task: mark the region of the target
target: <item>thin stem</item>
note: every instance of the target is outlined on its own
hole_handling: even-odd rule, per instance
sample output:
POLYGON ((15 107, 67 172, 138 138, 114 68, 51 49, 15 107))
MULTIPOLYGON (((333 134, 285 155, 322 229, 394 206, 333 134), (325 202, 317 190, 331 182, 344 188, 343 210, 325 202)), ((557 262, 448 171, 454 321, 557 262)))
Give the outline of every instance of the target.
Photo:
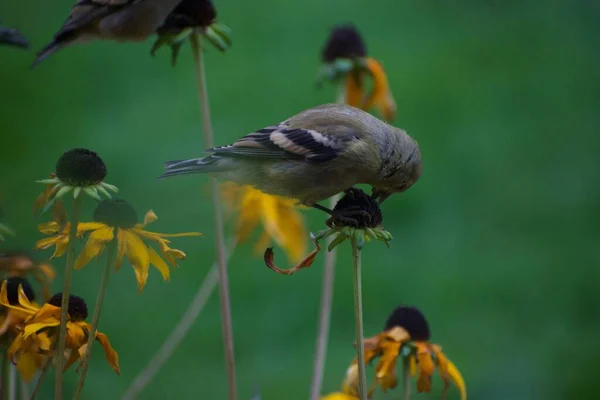
POLYGON ((411 390, 410 371, 410 367, 409 360, 405 359, 403 363, 403 384, 404 392, 403 399, 405 400, 409 400, 410 398, 411 390))
POLYGON ((20 398, 21 400, 25 400, 29 399, 29 387, 26 381, 22 379, 20 379, 20 398))
POLYGON ((353 266, 354 296, 355 323, 357 350, 359 381, 359 394, 361 400, 367 400, 366 372, 364 346, 363 323, 362 300, 361 264, 361 253, 354 238, 351 241, 352 246, 353 266))
MULTIPOLYGON (((141 372, 137 376, 133 381, 129 388, 121 398, 123 400, 134 400, 152 380, 154 376, 158 373, 160 369, 169 359, 191 329, 206 304, 218 282, 218 266, 215 261, 197 291, 193 299, 175 327, 159 349, 141 372)), ((227 253, 227 260, 232 253, 235 247, 235 241, 229 241, 227 248, 230 249, 227 253)))
MULTIPOLYGON (((336 261, 336 249, 325 253, 325 262, 322 281, 321 299, 319 320, 319 324, 317 332, 317 341, 314 359, 313 373, 311 387, 310 400, 319 400, 322 386, 326 358, 332 303, 335 265, 336 261)), ((339 199, 339 194, 330 199, 329 208, 332 210, 339 199)), ((331 242, 333 238, 328 240, 331 242)))
POLYGON ((95 341, 95 337, 100 316, 101 310, 109 280, 111 270, 114 264, 114 259, 117 247, 117 240, 116 235, 108 245, 106 261, 102 276, 93 316, 92 315, 92 320, 85 354, 82 359, 82 368, 78 385, 75 392, 74 399, 76 400, 80 398, 87 372, 89 367, 89 363, 91 358, 92 348, 95 341))
POLYGON ((40 374, 35 387, 31 395, 30 400, 34 400, 41 386, 41 384, 51 365, 52 365, 52 361, 53 357, 49 357, 43 367, 40 374))
POLYGON ((62 380, 64 364, 64 355, 66 344, 66 327, 72 275, 73 268, 75 257, 75 246, 80 206, 81 206, 81 201, 84 196, 79 195, 73 201, 70 230, 69 231, 65 270, 64 275, 64 281, 61 306, 61 318, 58 337, 56 364, 55 387, 55 400, 62 400, 62 380))
POLYGON ((2 362, 0 376, 0 400, 5 400, 6 397, 8 377, 7 375, 8 371, 8 366, 10 362, 7 356, 7 354, 5 350, 3 353, 2 351, 2 362))
MULTIPOLYGON (((228 384, 229 400, 237 400, 237 394, 233 337, 228 275, 227 270, 227 261, 225 245, 223 214, 219 193, 219 185, 215 178, 211 178, 212 201, 214 217, 214 225, 216 240, 220 301, 222 328, 228 384)), ((199 35, 195 33, 190 38, 196 70, 198 91, 200 99, 200 107, 203 125, 204 141, 207 148, 214 147, 213 133, 212 129, 205 68, 199 35)))
POLYGON ((8 396, 8 400, 16 400, 17 398, 17 370, 15 365, 11 363, 10 362, 9 369, 9 375, 8 396))

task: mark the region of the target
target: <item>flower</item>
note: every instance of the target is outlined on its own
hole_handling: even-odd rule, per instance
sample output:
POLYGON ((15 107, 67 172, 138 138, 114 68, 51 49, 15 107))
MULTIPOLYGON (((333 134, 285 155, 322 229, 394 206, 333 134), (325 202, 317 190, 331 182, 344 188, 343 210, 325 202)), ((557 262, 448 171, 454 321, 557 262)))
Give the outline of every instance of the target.
POLYGON ((168 16, 161 26, 157 30, 158 39, 154 42, 150 55, 154 56, 157 50, 166 45, 170 45, 172 52, 172 65, 175 66, 180 49, 184 42, 192 34, 199 33, 203 35, 219 50, 224 51, 228 49, 231 45, 231 31, 227 26, 215 22, 216 12, 212 0, 183 0, 177 6, 168 16))
POLYGON ((48 299, 50 296, 50 292, 49 288, 50 282, 54 280, 56 274, 53 268, 50 264, 44 262, 40 263, 35 260, 30 253, 23 251, 8 251, 6 252, 0 253, 0 270, 4 272, 7 277, 18 277, 23 278, 30 274, 39 282, 42 288, 44 299, 48 299))
MULTIPOLYGON (((429 326, 423 315, 416 307, 397 307, 388 318, 384 331, 373 337, 365 339, 364 343, 366 364, 379 356, 379 361, 376 367, 376 375, 370 391, 371 395, 378 385, 384 392, 397 386, 396 364, 398 357, 402 357, 404 366, 413 378, 418 372, 417 387, 417 392, 431 392, 432 377, 436 366, 444 383, 443 399, 445 396, 450 380, 459 390, 462 400, 466 400, 467 396, 465 383, 458 369, 444 354, 440 346, 429 342, 430 335, 429 326)), ((358 361, 355 359, 347 371, 343 386, 344 392, 355 396, 358 392, 358 361)))
MULTIPOLYGON (((74 268, 79 269, 86 265, 95 257, 99 256, 106 245, 114 239, 117 240, 116 270, 120 268, 124 257, 127 257, 135 272, 139 290, 142 291, 146 283, 150 265, 156 267, 165 281, 170 279, 170 269, 164 258, 174 267, 178 266, 176 261, 185 259, 185 253, 180 250, 169 247, 170 241, 166 237, 203 236, 197 232, 192 232, 173 234, 165 234, 146 231, 145 227, 158 219, 155 213, 151 210, 146 213, 143 224, 137 224, 137 214, 130 204, 122 200, 104 200, 99 204, 94 213, 95 222, 78 223, 77 237, 90 233, 86 243, 75 262, 74 268), (158 245, 161 255, 152 247, 147 244, 145 240, 155 241, 158 245)), ((43 249, 56 245, 53 257, 58 257, 64 253, 68 244, 68 224, 60 231, 57 221, 39 225, 40 232, 53 236, 37 242, 35 247, 43 249)))
MULTIPOLYGON (((18 304, 12 305, 9 300, 6 281, 0 290, 0 305, 23 313, 28 316, 19 332, 8 350, 8 357, 17 365, 29 362, 33 356, 39 355, 48 356, 56 356, 54 347, 60 323, 62 293, 57 293, 46 303, 40 308, 28 300, 21 285, 18 290, 18 304)), ((90 325, 84 321, 87 316, 87 307, 84 300, 77 296, 71 295, 69 298, 66 346, 68 350, 68 359, 65 365, 65 370, 85 354, 90 329, 90 325)), ((110 366, 116 373, 120 374, 118 355, 111 345, 107 335, 97 331, 94 338, 104 347, 105 357, 110 366)))
POLYGON ((389 246, 389 241, 393 239, 391 234, 383 229, 383 217, 377 201, 373 197, 368 195, 360 189, 352 188, 345 191, 345 195, 337 202, 332 212, 332 217, 327 220, 326 225, 330 228, 320 231, 315 235, 311 234, 311 238, 316 248, 295 266, 288 269, 281 269, 274 264, 273 248, 268 248, 264 254, 265 264, 274 271, 281 274, 290 275, 301 269, 309 267, 313 263, 316 256, 321 249, 319 241, 335 234, 335 236, 328 246, 328 251, 332 251, 338 245, 349 239, 354 241, 358 249, 362 249, 364 245, 372 240, 379 240, 389 246))
POLYGON ((100 157, 95 152, 85 149, 77 148, 65 152, 59 159, 56 166, 56 173, 51 174, 49 179, 40 180, 36 182, 48 185, 36 201, 35 209, 43 207, 42 213, 48 210, 58 200, 66 194, 73 191, 73 196, 76 200, 82 191, 98 201, 102 201, 102 195, 106 198, 111 198, 109 191, 116 193, 119 191, 115 186, 102 182, 107 174, 106 166, 100 157))
POLYGON ((319 74, 318 81, 319 86, 326 79, 334 82, 344 78, 344 89, 341 97, 344 103, 367 111, 375 107, 386 121, 391 121, 395 118, 396 104, 388 84, 388 79, 380 62, 367 56, 366 46, 358 30, 352 25, 341 25, 333 28, 322 52, 322 60, 324 64, 319 74), (369 76, 372 80, 372 91, 366 95, 366 82, 369 76))
POLYGON ((294 200, 265 194, 249 186, 240 186, 230 182, 222 184, 221 194, 229 211, 239 212, 239 216, 237 221, 236 236, 237 241, 241 243, 247 241, 251 233, 262 223, 263 232, 255 246, 256 250, 262 253, 272 239, 284 249, 289 259, 293 262, 297 262, 305 252, 307 244, 305 223, 302 216, 298 211, 298 206, 294 200))
POLYGON ((335 392, 327 395, 323 397, 321 397, 321 400, 360 400, 359 397, 358 397, 341 392, 335 392))

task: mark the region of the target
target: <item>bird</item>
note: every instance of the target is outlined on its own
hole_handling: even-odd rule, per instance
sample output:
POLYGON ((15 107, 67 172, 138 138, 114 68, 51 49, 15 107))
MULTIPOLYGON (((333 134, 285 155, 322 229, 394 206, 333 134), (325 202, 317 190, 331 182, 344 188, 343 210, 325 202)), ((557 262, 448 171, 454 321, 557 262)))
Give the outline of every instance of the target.
POLYGON ((64 24, 54 36, 52 41, 38 53, 33 65, 35 66, 57 51, 72 44, 97 39, 112 40, 120 42, 129 41, 143 41, 151 35, 163 24, 167 17, 182 0, 77 0, 64 24))
POLYGON ((0 26, 0 44, 4 44, 22 48, 27 49, 29 44, 26 38, 19 32, 16 29, 0 26))
POLYGON ((362 183, 372 185, 372 195, 380 204, 392 194, 403 192, 412 186, 420 177, 422 170, 421 153, 417 142, 403 130, 392 126, 357 108, 342 104, 324 104, 306 110, 277 124, 250 133, 229 145, 208 149, 209 156, 164 163, 165 170, 159 179, 180 175, 199 173, 207 173, 219 179, 253 187, 267 194, 281 196, 297 200, 299 204, 316 208, 331 214, 333 212, 317 203, 362 183))

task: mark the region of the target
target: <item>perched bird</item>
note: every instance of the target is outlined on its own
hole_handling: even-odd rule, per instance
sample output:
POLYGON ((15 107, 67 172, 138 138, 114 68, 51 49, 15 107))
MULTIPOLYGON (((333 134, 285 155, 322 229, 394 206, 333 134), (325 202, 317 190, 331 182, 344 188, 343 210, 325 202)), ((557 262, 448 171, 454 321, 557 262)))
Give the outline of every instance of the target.
POLYGON ((33 66, 38 64, 56 51, 62 48, 77 42, 83 42, 94 39, 101 39, 119 41, 142 41, 149 37, 163 24, 167 17, 182 0, 77 0, 63 26, 55 35, 51 43, 39 52, 33 66))
POLYGON ((217 178, 252 186, 265 193, 296 199, 304 205, 314 207, 330 213, 332 212, 316 203, 348 189, 356 184, 363 183, 373 186, 373 196, 382 202, 393 193, 402 192, 411 187, 421 175, 421 155, 418 143, 402 130, 394 127, 359 109, 341 104, 326 104, 306 110, 276 125, 267 127, 246 135, 230 145, 208 149, 213 154, 206 157, 165 163, 165 171, 161 178, 184 174, 207 173, 217 178))

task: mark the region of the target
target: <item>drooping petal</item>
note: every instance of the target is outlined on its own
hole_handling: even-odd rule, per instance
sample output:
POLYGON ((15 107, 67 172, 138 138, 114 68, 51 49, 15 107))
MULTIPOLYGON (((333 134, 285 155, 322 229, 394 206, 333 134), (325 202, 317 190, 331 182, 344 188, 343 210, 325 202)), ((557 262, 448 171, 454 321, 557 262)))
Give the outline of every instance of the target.
POLYGON ((156 267, 161 274, 164 280, 167 281, 170 279, 170 272, 169 267, 166 263, 160 256, 152 247, 148 246, 148 251, 149 255, 150 263, 156 267))
POLYGON ((48 235, 52 235, 56 234, 59 230, 59 225, 58 223, 54 221, 49 221, 51 222, 42 223, 38 225, 38 231, 41 233, 48 235))
POLYGON ((387 389, 392 389, 397 386, 396 367, 396 362, 402 343, 391 340, 381 340, 380 347, 382 354, 381 358, 376 368, 376 377, 383 391, 387 391, 387 389))
POLYGON ((445 383, 449 380, 452 381, 459 391, 461 396, 461 400, 466 400, 467 396, 465 382, 460 372, 456 367, 445 355, 442 351, 440 346, 436 345, 432 345, 432 349, 436 355, 436 359, 441 376, 445 383))
POLYGON ((49 264, 45 263, 41 263, 38 267, 39 267, 40 271, 45 275, 48 280, 54 280, 56 276, 56 273, 53 267, 49 264))
MULTIPOLYGON (((77 228, 77 236, 81 236, 84 233, 90 231, 94 231, 98 230, 102 228, 106 228, 109 227, 105 224, 100 222, 79 222, 77 228)), ((66 232, 68 233, 68 229, 66 232)))
POLYGON ((121 267, 123 259, 125 256, 127 247, 127 243, 125 239, 125 234, 123 230, 119 229, 117 229, 117 235, 118 245, 117 254, 115 262, 115 270, 117 270, 121 267))
POLYGON ((240 213, 238 217, 236 232, 236 238, 237 242, 242 243, 246 241, 257 226, 261 217, 261 207, 262 209, 261 199, 264 195, 259 191, 250 187, 245 187, 241 201, 240 213))
POLYGON ((272 199, 270 206, 274 208, 274 212, 271 215, 272 220, 265 224, 266 228, 268 225, 275 233, 273 237, 276 242, 285 250, 291 262, 298 262, 306 252, 307 246, 307 234, 304 221, 296 206, 294 201, 280 197, 270 196, 272 199))
POLYGON ((42 355, 36 354, 32 352, 22 352, 16 361, 16 367, 23 380, 26 382, 30 382, 37 371, 42 366, 46 359, 46 357, 42 355))
POLYGON ((104 349, 106 359, 111 367, 116 373, 120 375, 120 370, 118 354, 112 347, 108 338, 105 334, 96 331, 96 340, 101 344, 104 349))
POLYGON ((40 308, 35 306, 34 306, 29 300, 25 293, 22 285, 20 284, 18 287, 18 301, 21 306, 22 307, 29 312, 35 312, 40 308))
POLYGON ((64 371, 65 371, 72 365, 81 358, 80 357, 79 349, 75 349, 71 348, 69 350, 68 348, 69 354, 69 356, 64 365, 63 370, 64 371))
POLYGON ((323 397, 321 397, 321 400, 359 400, 359 398, 355 396, 340 392, 335 392, 327 395, 323 397))
POLYGON ((150 211, 147 211, 144 217, 143 227, 144 225, 144 227, 154 222, 158 219, 157 215, 155 214, 153 210, 148 210, 150 211))
POLYGON ((431 356, 431 352, 429 348, 429 344, 424 342, 414 342, 417 346, 417 355, 420 372, 417 382, 417 388, 418 392, 424 392, 429 393, 431 390, 431 386, 432 376, 435 369, 435 365, 433 361, 431 356))
POLYGON ((61 236, 50 236, 52 237, 45 238, 38 240, 34 246, 35 251, 36 250, 40 250, 47 249, 56 244, 61 238, 61 236))
POLYGON ((56 258, 60 257, 65 254, 66 251, 68 247, 68 236, 64 235, 60 235, 58 241, 57 239, 55 250, 51 258, 56 258))
POLYGON ((135 272, 139 290, 142 291, 146 283, 149 267, 149 256, 147 247, 136 233, 125 229, 124 233, 127 244, 126 255, 135 272))
POLYGON ((66 342, 67 348, 78 349, 86 343, 87 343, 88 335, 90 328, 88 324, 82 321, 77 322, 67 321, 67 338, 66 342))
POLYGON ((364 96, 364 91, 363 87, 364 83, 364 77, 361 72, 353 71, 348 73, 345 80, 344 94, 345 98, 344 102, 349 105, 355 107, 360 108, 362 104, 364 96))
POLYGON ((114 228, 106 226, 93 231, 89 236, 88 240, 75 262, 74 268, 77 270, 81 268, 87 264, 100 253, 104 246, 114 238, 114 228))
POLYGON ((377 61, 371 58, 365 59, 366 67, 373 79, 373 89, 360 108, 364 110, 368 110, 375 106, 386 121, 390 122, 395 118, 396 108, 396 104, 390 90, 387 77, 381 64, 377 61))
POLYGON ((2 283, 0 290, 0 304, 4 307, 20 312, 22 312, 28 315, 34 315, 37 310, 30 310, 19 305, 11 305, 9 302, 7 292, 7 282, 5 279, 2 283))

